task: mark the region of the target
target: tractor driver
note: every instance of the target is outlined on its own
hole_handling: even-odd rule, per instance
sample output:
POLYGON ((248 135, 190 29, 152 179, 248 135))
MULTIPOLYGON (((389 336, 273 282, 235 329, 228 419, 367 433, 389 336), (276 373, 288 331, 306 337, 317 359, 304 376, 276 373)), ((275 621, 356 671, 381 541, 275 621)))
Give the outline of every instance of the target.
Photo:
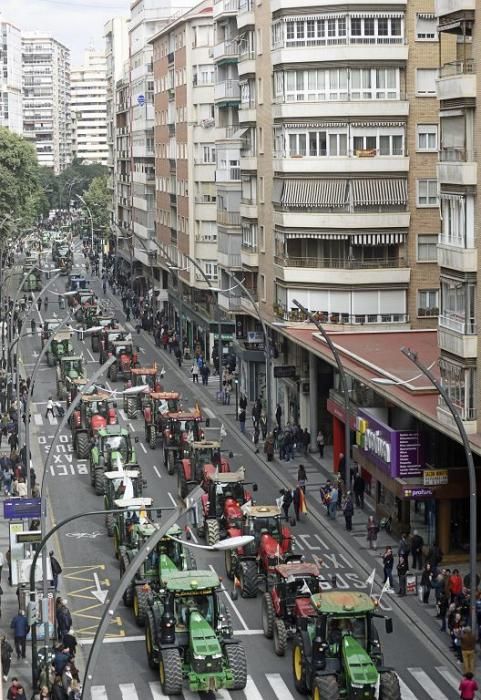
POLYGON ((202 595, 201 596, 197 596, 196 601, 196 606, 199 612, 206 621, 210 623, 212 622, 212 614, 209 597, 202 595))

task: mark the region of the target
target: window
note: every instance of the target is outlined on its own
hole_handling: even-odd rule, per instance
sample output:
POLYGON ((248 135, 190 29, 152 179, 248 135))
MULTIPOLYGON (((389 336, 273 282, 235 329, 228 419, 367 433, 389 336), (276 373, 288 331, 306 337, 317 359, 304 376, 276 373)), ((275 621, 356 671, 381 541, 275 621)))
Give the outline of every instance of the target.
POLYGON ((263 80, 260 76, 257 80, 257 98, 258 104, 263 104, 263 80))
POLYGON ((439 289, 425 289, 423 290, 418 290, 418 306, 417 313, 418 317, 434 317, 439 315, 439 289))
POLYGON ((313 129, 305 132, 292 132, 286 134, 287 142, 287 151, 289 157, 314 157, 337 156, 347 156, 347 133, 333 133, 323 130, 315 130, 313 129))
MULTIPOLYGON (((459 412, 462 419, 467 420, 475 420, 477 415, 475 406, 476 388, 476 369, 471 367, 463 367, 445 358, 441 358, 439 362, 441 380, 443 385, 459 412)), ((440 398, 440 404, 443 408, 445 406, 440 398)))
POLYGON ((438 206, 437 180, 424 179, 417 181, 417 207, 434 207, 438 206))
POLYGON ((263 129, 262 127, 258 127, 258 150, 259 154, 263 154, 264 152, 264 144, 263 133, 263 129))
POLYGON ((264 225, 260 225, 258 229, 258 242, 260 251, 263 252, 265 251, 265 229, 264 225))
POLYGON ((265 275, 261 274, 260 275, 260 292, 262 301, 266 301, 266 280, 265 275))
POLYGON ((471 335, 476 334, 476 287, 475 283, 464 283, 459 279, 454 279, 446 277, 441 277, 441 308, 440 325, 444 326, 464 335, 471 335))
POLYGON ((217 279, 218 275, 218 269, 216 261, 210 261, 202 260, 201 264, 208 279, 217 279))
POLYGON ((438 126, 435 124, 417 124, 417 151, 436 152, 438 147, 437 144, 438 126))
POLYGON ((416 94, 419 96, 435 97, 437 94, 436 81, 438 73, 437 68, 421 68, 416 70, 416 94))
POLYGON ((300 101, 322 101, 345 100, 400 99, 400 73, 398 68, 370 68, 364 69, 332 68, 326 69, 294 70, 274 73, 274 91, 277 101, 295 102, 300 101))
POLYGON ((216 155, 215 146, 210 144, 206 144, 202 145, 201 152, 201 162, 205 164, 208 163, 216 163, 216 155))
POLYGON ((417 258, 418 262, 437 262, 437 248, 438 234, 424 234, 417 236, 417 258))
POLYGON ((264 203, 264 191, 265 183, 264 176, 259 176, 258 181, 258 198, 260 203, 264 203))
POLYGON ((437 28, 437 20, 434 14, 428 13, 418 13, 416 16, 416 41, 438 41, 437 28))

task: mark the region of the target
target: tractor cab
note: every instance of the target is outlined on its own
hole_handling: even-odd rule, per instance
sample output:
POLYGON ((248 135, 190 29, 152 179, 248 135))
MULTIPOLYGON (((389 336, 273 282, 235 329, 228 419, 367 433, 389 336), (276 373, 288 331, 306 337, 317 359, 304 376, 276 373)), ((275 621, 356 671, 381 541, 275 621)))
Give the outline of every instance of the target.
POLYGON ((131 498, 120 498, 114 500, 114 507, 121 509, 121 512, 115 514, 114 537, 114 545, 116 552, 116 556, 121 556, 123 547, 138 550, 142 543, 156 531, 154 525, 151 521, 145 508, 151 508, 153 501, 152 497, 135 497, 131 498))
POLYGON ((116 403, 112 398, 111 394, 97 390, 94 394, 84 394, 82 398, 80 409, 84 413, 87 420, 90 424, 92 434, 95 434, 99 429, 108 425, 114 425, 118 424, 118 418, 116 410, 116 403))
POLYGON ((66 287, 66 291, 75 291, 86 290, 88 286, 88 282, 84 276, 78 272, 71 272, 68 277, 66 287))
POLYGON ((73 351, 73 346, 71 338, 72 335, 70 331, 63 331, 55 333, 55 334, 51 342, 51 351, 56 361, 60 360, 61 357, 66 356, 70 356, 73 351))
POLYGON ((108 454, 114 452, 119 454, 123 462, 128 463, 132 452, 132 447, 130 437, 128 433, 124 434, 113 435, 109 434, 99 436, 99 449, 101 453, 106 454, 108 462, 108 454))
POLYGON ((256 543, 260 543, 264 537, 274 538, 276 541, 280 541, 281 537, 283 522, 282 514, 280 508, 276 506, 255 506, 247 504, 242 508, 245 519, 245 524, 244 526, 245 534, 253 534, 256 543))
MULTIPOLYGON (((223 473, 218 471, 210 472, 202 485, 206 491, 206 494, 202 496, 202 502, 205 499, 209 506, 208 512, 210 516, 220 518, 225 517, 230 521, 236 520, 240 523, 242 516, 241 506, 252 499, 251 493, 246 492, 245 485, 245 468, 241 467, 235 472, 231 472, 223 473)), ((253 483, 253 491, 257 491, 257 485, 253 483)))
POLYGON ((54 318, 44 320, 42 327, 41 334, 41 338, 42 348, 45 344, 45 343, 60 325, 62 319, 54 318))
POLYGON ((150 392, 157 392, 161 390, 160 388, 159 375, 156 363, 151 367, 142 367, 132 368, 130 380, 129 380, 127 385, 130 387, 147 386, 150 392))

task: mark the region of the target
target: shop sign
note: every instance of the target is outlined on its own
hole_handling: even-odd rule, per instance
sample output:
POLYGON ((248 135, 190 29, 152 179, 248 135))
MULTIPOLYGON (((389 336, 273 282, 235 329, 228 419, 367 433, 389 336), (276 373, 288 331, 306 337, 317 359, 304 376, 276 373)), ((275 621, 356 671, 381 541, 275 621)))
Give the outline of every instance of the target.
POLYGON ((19 519, 39 519, 41 516, 41 498, 32 498, 28 499, 19 497, 17 498, 10 498, 3 501, 3 517, 8 520, 19 519))
POLYGON ((274 366, 274 378, 295 378, 297 375, 296 366, 274 366))
POLYGON ((372 415, 366 410, 358 410, 356 422, 356 443, 358 447, 368 454, 375 465, 394 478, 421 477, 423 472, 423 451, 422 434, 415 431, 395 430, 372 415))
POLYGON ((264 335, 262 332, 254 331, 248 331, 247 334, 247 343, 252 344, 257 344, 264 343, 264 335))
POLYGON ((440 469, 438 470, 424 470, 423 475, 423 482, 424 486, 448 485, 448 469, 440 469))
MULTIPOLYGON (((222 342, 232 342, 234 339, 234 335, 232 334, 227 334, 223 333, 221 336, 222 342)), ((214 333, 214 340, 218 340, 219 336, 217 332, 215 335, 214 333)))
POLYGON ((407 499, 416 499, 423 500, 430 499, 434 497, 434 492, 432 488, 421 486, 403 486, 403 497, 407 499))

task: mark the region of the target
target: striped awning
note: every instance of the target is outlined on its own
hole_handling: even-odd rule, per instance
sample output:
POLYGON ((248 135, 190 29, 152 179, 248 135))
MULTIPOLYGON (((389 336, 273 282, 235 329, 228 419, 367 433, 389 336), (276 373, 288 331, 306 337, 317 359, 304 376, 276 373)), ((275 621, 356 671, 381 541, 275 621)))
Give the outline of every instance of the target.
POLYGON ((282 206, 305 208, 309 206, 316 207, 343 207, 346 203, 348 199, 347 189, 348 181, 345 179, 311 179, 297 180, 289 179, 284 181, 280 201, 282 206))
POLYGON ((300 15, 296 16, 294 15, 290 15, 283 17, 281 21, 285 22, 302 21, 309 21, 326 20, 336 18, 343 18, 347 16, 346 12, 341 13, 339 12, 334 12, 332 13, 323 14, 307 15, 300 15))
POLYGON ((329 233, 321 231, 303 232, 288 232, 284 234, 284 239, 300 239, 313 238, 325 240, 349 240, 349 234, 345 233, 329 233))
POLYGON ((351 240, 353 245, 391 245, 400 244, 405 241, 406 233, 399 233, 371 232, 373 233, 352 234, 351 240))
POLYGON ((465 199, 465 195, 452 193, 440 192, 440 196, 441 200, 454 201, 460 201, 465 199))
POLYGON ((351 181, 352 187, 352 198, 354 206, 387 205, 407 205, 407 180, 403 178, 368 178, 366 179, 355 179, 351 181))
POLYGON ((399 12, 370 12, 362 11, 360 12, 350 13, 350 17, 353 18, 403 18, 405 13, 399 12))

